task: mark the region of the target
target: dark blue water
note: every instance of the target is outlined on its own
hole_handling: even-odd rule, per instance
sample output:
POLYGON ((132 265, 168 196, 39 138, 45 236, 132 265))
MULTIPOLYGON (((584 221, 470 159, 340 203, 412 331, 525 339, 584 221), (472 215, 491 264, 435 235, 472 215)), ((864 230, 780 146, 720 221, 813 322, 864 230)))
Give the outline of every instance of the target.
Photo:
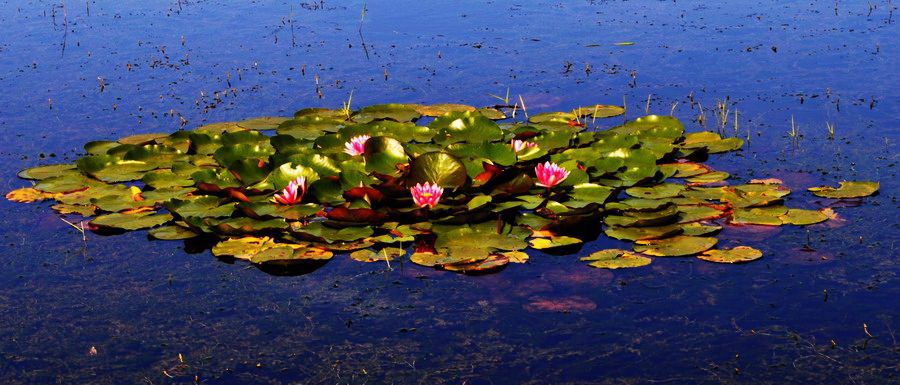
MULTIPOLYGON (((630 119, 648 112, 677 115, 692 130, 701 130, 700 106, 706 109, 706 129, 716 129, 716 101, 738 111, 737 134, 750 140, 741 153, 714 157, 709 163, 739 180, 776 176, 794 190, 789 205, 813 208, 834 203, 806 194, 805 187, 845 180, 880 180, 881 195, 864 199, 859 207, 835 207, 842 219, 806 228, 728 229, 720 237, 725 246, 745 244, 764 250, 761 262, 725 267, 689 258, 657 259, 646 268, 610 272, 588 268, 573 256, 532 255, 531 261, 489 276, 465 276, 409 265, 360 264, 341 255, 309 275, 278 277, 240 263, 228 264, 193 246, 174 242, 150 242, 142 231, 109 238, 90 233, 86 242, 45 206, 0 202, 0 264, 0 383, 74 383, 347 384, 406 383, 441 384, 835 383, 876 384, 897 382, 900 369, 897 242, 897 141, 900 136, 900 44, 896 5, 886 1, 570 1, 368 1, 362 23, 363 2, 95 1, 4 1, 0 7, 0 159, 0 185, 4 191, 28 185, 14 176, 23 167, 76 159, 84 142, 264 115, 287 115, 306 106, 338 107, 352 92, 354 106, 388 102, 496 104, 491 94, 523 98, 530 112, 562 110, 589 103, 627 104, 630 119), (836 137, 829 141, 825 122, 835 123, 836 137), (789 136, 792 116, 800 135, 789 136)), ((602 238, 577 253, 617 245, 602 238)))

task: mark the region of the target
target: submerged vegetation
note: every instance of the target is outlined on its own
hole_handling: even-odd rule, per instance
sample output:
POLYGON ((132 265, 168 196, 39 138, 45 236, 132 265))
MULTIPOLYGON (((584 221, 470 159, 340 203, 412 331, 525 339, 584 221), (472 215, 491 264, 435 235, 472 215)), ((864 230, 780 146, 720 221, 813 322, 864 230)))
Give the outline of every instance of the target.
MULTIPOLYGON (((589 105, 572 111, 531 114, 524 123, 506 117, 519 107, 499 106, 479 109, 459 104, 423 105, 399 104, 372 105, 352 112, 348 103, 341 109, 306 108, 289 118, 269 117, 206 125, 193 130, 130 136, 114 141, 96 141, 85 144, 86 155, 72 164, 57 164, 25 169, 19 176, 36 181, 34 186, 11 191, 6 198, 22 202, 55 199, 53 209, 61 214, 92 217, 88 229, 110 233, 148 228, 152 238, 167 240, 197 239, 209 242, 214 256, 242 259, 269 267, 317 267, 340 252, 362 262, 389 261, 407 256, 416 264, 460 272, 486 272, 528 260, 527 249, 544 249, 567 255, 601 234, 633 243, 633 250, 601 250, 581 259, 593 267, 613 269, 648 265, 654 257, 698 256, 702 260, 721 263, 749 262, 763 257, 761 251, 745 246, 717 250, 715 234, 727 225, 810 225, 836 216, 831 209, 809 210, 784 207, 784 197, 792 192, 775 179, 753 180, 743 184, 728 184, 729 174, 701 163, 708 155, 740 150, 744 140, 709 132, 686 133, 683 124, 673 117, 647 115, 604 130, 596 125, 625 112, 623 106, 589 105)), ((824 198, 857 198, 873 194, 880 188, 876 182, 842 182, 839 188, 813 187, 811 193, 824 198)))

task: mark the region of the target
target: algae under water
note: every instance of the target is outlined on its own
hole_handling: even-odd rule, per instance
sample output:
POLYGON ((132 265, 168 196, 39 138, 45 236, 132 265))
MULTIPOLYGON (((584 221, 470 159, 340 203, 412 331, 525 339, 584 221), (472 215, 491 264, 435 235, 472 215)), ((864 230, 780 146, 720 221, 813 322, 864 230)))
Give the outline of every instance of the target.
MULTIPOLYGON (((360 22, 362 3, 282 2, 239 4, 209 1, 164 3, 114 2, 11 4, 0 9, 0 81, 5 87, 0 127, 8 139, 0 155, 4 193, 28 185, 15 176, 24 167, 77 162, 84 142, 179 130, 255 116, 291 116, 298 105, 338 109, 349 100, 353 110, 376 103, 518 105, 519 120, 549 111, 571 111, 597 103, 626 106, 626 115, 596 120, 603 131, 645 115, 674 115, 691 135, 706 131, 744 140, 742 151, 711 156, 701 164, 669 166, 686 180, 701 183, 778 179, 794 193, 785 197, 786 206, 810 211, 750 210, 732 219, 740 222, 811 221, 812 212, 836 212, 838 217, 810 226, 723 226, 715 248, 729 252, 704 252, 700 258, 724 261, 751 260, 759 249, 763 258, 738 265, 720 265, 696 258, 653 258, 649 266, 613 270, 590 268, 587 264, 642 264, 631 243, 600 236, 574 254, 527 249, 528 263, 509 266, 497 274, 470 276, 394 260, 359 263, 342 253, 312 273, 298 276, 208 256, 210 244, 148 241, 144 230, 107 237, 88 232, 85 238, 43 204, 0 203, 4 218, 0 233, 7 246, 0 278, 0 379, 5 383, 421 383, 815 383, 819 382, 880 383, 895 381, 898 373, 896 227, 897 51, 895 11, 891 2, 656 2, 494 3, 471 1, 438 4, 415 2, 369 3, 360 22), (880 181, 880 193, 860 200, 820 198, 805 189, 842 181, 880 181)), ((678 230, 663 226, 622 226, 613 233, 628 238, 674 236, 678 230)), ((620 224, 671 217, 672 208, 659 205, 613 219, 620 224)), ((635 190, 631 203, 647 205, 679 188, 635 190)), ((646 239, 637 239, 638 252, 673 250, 646 239)), ((181 181, 156 174, 153 183, 180 185, 181 181)), ((847 185, 822 194, 843 194, 861 186, 847 185)), ((716 207, 676 215, 708 216, 716 207)), ((360 252, 358 260, 378 259, 360 252)))

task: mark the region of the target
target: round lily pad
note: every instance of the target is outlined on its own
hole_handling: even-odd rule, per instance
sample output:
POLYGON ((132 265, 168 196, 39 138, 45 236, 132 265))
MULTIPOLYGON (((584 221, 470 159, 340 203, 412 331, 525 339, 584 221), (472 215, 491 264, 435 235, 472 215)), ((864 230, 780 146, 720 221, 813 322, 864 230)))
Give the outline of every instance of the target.
POLYGON ((111 228, 125 230, 135 230, 149 228, 161 225, 168 222, 174 218, 169 214, 157 214, 150 212, 145 213, 127 214, 115 213, 99 216, 93 219, 90 223, 95 226, 103 228, 111 228))
POLYGON ((837 188, 826 186, 808 188, 808 190, 817 196, 826 198, 843 199, 866 197, 872 195, 878 191, 881 183, 875 182, 842 181, 837 188))
POLYGON ((762 252, 751 247, 743 246, 738 246, 731 249, 720 249, 708 250, 698 256, 699 259, 719 263, 728 263, 728 264, 749 262, 758 259, 762 257, 762 252))
POLYGON ((592 253, 590 256, 581 258, 582 261, 590 261, 589 266, 597 268, 610 269, 629 268, 645 266, 651 264, 651 259, 647 257, 626 250, 614 249, 608 249, 592 253))
POLYGON ((410 185, 421 183, 426 183, 437 184, 442 187, 447 188, 457 188, 462 186, 466 183, 468 176, 464 165, 458 158, 450 154, 443 152, 430 152, 417 157, 411 162, 408 177, 410 185))
POLYGON ((634 250, 640 253, 653 256, 669 257, 686 256, 700 253, 709 249, 716 245, 717 239, 709 237, 701 237, 680 235, 671 238, 648 240, 638 240, 634 246, 634 250))
POLYGON ((161 240, 180 240, 194 238, 198 236, 198 234, 188 228, 181 226, 165 226, 152 229, 147 233, 152 237, 161 240))
POLYGON ((72 164, 56 164, 54 165, 47 165, 25 169, 18 173, 19 177, 24 179, 41 180, 66 174, 72 172, 76 167, 72 164))

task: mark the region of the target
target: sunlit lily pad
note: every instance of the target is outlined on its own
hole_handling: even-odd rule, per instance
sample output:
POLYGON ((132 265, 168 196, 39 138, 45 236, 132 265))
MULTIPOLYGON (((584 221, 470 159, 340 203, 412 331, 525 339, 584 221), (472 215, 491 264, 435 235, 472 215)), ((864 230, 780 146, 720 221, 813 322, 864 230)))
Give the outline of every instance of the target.
POLYGON ((451 112, 465 112, 474 111, 477 109, 471 106, 459 104, 436 104, 432 105, 422 105, 416 106, 416 111, 425 116, 438 117, 451 112))
POLYGON ((96 217, 91 222, 92 225, 104 228, 110 228, 126 230, 135 230, 149 228, 161 225, 168 222, 174 218, 169 214, 157 214, 150 212, 145 213, 129 214, 113 213, 96 217))
POLYGON ((650 187, 633 187, 626 190, 627 194, 638 198, 653 199, 658 199, 674 197, 680 195, 685 190, 685 186, 677 184, 665 183, 650 187))
POLYGON ((282 123, 290 119, 286 117, 258 117, 241 121, 237 123, 238 126, 246 129, 255 130, 272 130, 278 127, 282 123))
POLYGON ((584 106, 574 109, 572 113, 579 116, 590 116, 596 118, 604 118, 618 116, 625 113, 625 108, 620 106, 599 104, 591 106, 584 106))
POLYGON ((464 165, 459 159, 452 155, 442 152, 432 152, 418 156, 410 163, 409 180, 411 184, 422 183, 432 183, 447 188, 456 188, 460 187, 466 183, 468 176, 464 165))
POLYGON ((441 267, 445 270, 459 272, 468 274, 489 272, 498 270, 506 266, 510 262, 508 258, 501 254, 493 254, 480 261, 470 263, 452 264, 446 264, 441 267))
POLYGON ((568 236, 554 236, 547 238, 534 238, 530 240, 530 246, 535 249, 549 249, 578 245, 584 242, 581 239, 568 236))
POLYGON ((651 259, 647 257, 626 250, 614 249, 608 249, 592 253, 590 256, 581 258, 582 261, 590 261, 589 266, 597 268, 609 269, 630 268, 645 266, 651 264, 651 259))
POLYGON ((57 164, 53 165, 49 165, 30 168, 22 171, 18 173, 18 176, 24 179, 41 180, 62 175, 73 171, 76 167, 72 164, 57 164))
POLYGON ((162 240, 178 240, 194 238, 198 236, 198 234, 188 228, 181 226, 174 225, 172 226, 165 226, 152 229, 148 232, 151 237, 162 240))
POLYGON ((27 203, 35 202, 53 198, 56 194, 49 193, 32 188, 21 188, 9 192, 4 196, 9 200, 14 202, 27 203))
POLYGON ((709 249, 716 245, 717 238, 689 236, 682 235, 669 238, 649 240, 640 240, 635 243, 634 250, 641 253, 653 256, 669 257, 686 256, 700 253, 709 249))
POLYGON ((396 248, 384 248, 377 251, 369 249, 360 250, 350 253, 350 257, 356 261, 365 262, 381 262, 392 261, 406 255, 406 251, 404 249, 396 248))
POLYGON ((814 194, 814 195, 826 198, 843 199, 866 197, 872 195, 878 191, 881 183, 874 182, 842 181, 837 188, 826 186, 809 188, 808 190, 814 194))
POLYGON ((725 263, 730 264, 748 262, 762 258, 762 252, 753 248, 745 246, 738 246, 731 249, 720 249, 708 250, 698 256, 699 259, 719 263, 725 263))
POLYGON ((71 214, 76 214, 81 216, 86 217, 92 216, 96 214, 97 206, 92 205, 68 204, 61 203, 51 206, 51 208, 60 214, 66 215, 71 214))
POLYGON ((788 213, 788 209, 783 206, 768 206, 770 207, 750 208, 739 208, 734 210, 731 222, 737 224, 767 225, 772 226, 778 226, 783 224, 782 216, 788 213))
POLYGON ((802 226, 823 222, 829 219, 825 212, 816 210, 793 209, 788 209, 787 213, 779 216, 783 223, 802 226))

